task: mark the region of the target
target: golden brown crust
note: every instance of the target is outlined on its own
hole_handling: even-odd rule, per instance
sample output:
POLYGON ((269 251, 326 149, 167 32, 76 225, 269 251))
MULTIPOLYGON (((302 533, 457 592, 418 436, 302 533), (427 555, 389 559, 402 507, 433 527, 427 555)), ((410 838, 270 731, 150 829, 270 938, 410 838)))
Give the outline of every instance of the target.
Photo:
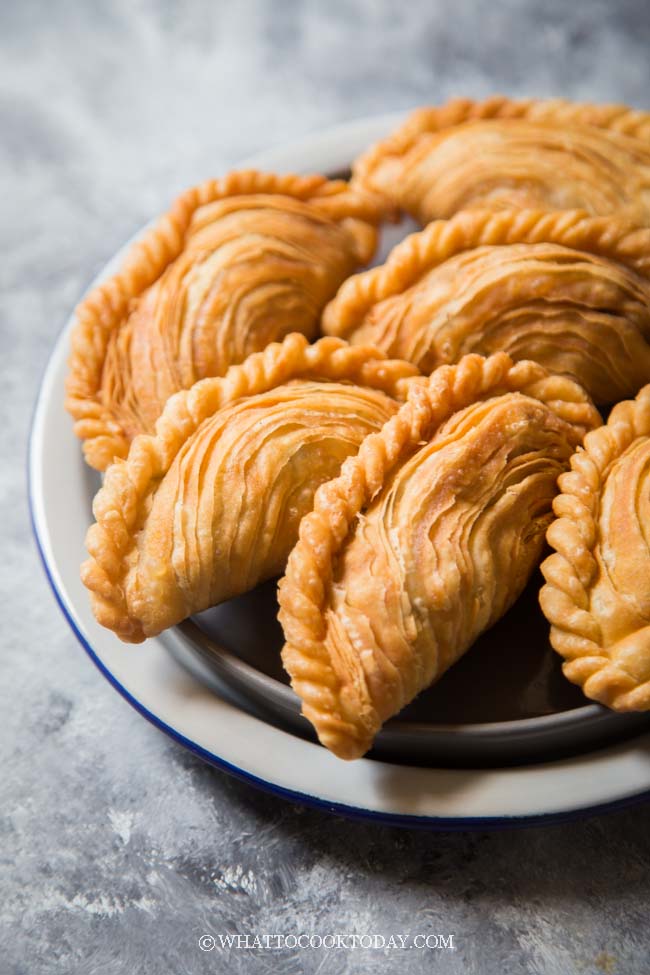
POLYGON ((181 254, 193 219, 199 209, 226 198, 257 194, 286 196, 311 205, 325 218, 339 222, 349 230, 351 245, 358 248, 358 264, 366 263, 375 247, 372 229, 386 213, 386 204, 378 196, 354 189, 343 181, 329 181, 323 176, 281 176, 253 171, 239 171, 189 189, 177 199, 168 213, 133 246, 119 272, 93 289, 77 308, 69 362, 70 372, 66 386, 66 407, 75 420, 75 432, 83 440, 86 460, 101 471, 115 458, 126 456, 130 437, 101 395, 102 374, 110 341, 138 299, 181 254))
POLYGON ((462 98, 454 99, 441 106, 423 107, 412 112, 401 126, 387 138, 378 142, 356 160, 353 169, 353 178, 363 184, 371 185, 374 171, 386 158, 404 156, 423 134, 436 132, 472 121, 506 119, 523 119, 539 122, 551 121, 561 125, 586 125, 593 126, 645 141, 650 141, 650 114, 619 104, 600 105, 574 102, 563 99, 530 99, 514 100, 498 95, 479 101, 462 98))
MULTIPOLYGON (((627 206, 614 206, 614 199, 627 192, 621 185, 620 172, 612 179, 615 169, 612 157, 603 165, 607 146, 594 143, 592 149, 577 153, 573 198, 558 204, 550 201, 570 188, 571 178, 565 171, 561 177, 555 166, 553 174, 536 169, 544 139, 553 129, 574 137, 578 131, 599 130, 611 137, 611 150, 617 144, 621 154, 620 162, 624 169, 632 158, 643 157, 647 169, 647 153, 650 140, 650 114, 621 105, 599 105, 575 103, 561 99, 535 99, 513 100, 499 95, 481 102, 457 98, 444 105, 416 109, 396 131, 361 155, 353 165, 353 183, 385 193, 391 200, 424 223, 471 206, 544 206, 551 210, 589 205, 583 194, 589 166, 599 173, 587 195, 594 203, 588 207, 595 213, 609 213, 616 209, 629 209, 637 223, 648 223, 640 216, 648 213, 634 188, 627 206), (473 145, 462 154, 470 166, 479 168, 486 183, 485 192, 471 202, 472 192, 462 206, 449 200, 447 207, 439 198, 436 206, 426 202, 429 184, 438 181, 441 174, 458 168, 459 157, 441 159, 442 169, 421 178, 413 172, 414 159, 418 162, 425 143, 445 137, 455 129, 469 130, 477 126, 494 125, 493 136, 514 122, 537 128, 536 136, 524 141, 517 151, 532 153, 523 169, 509 156, 513 169, 493 199, 503 161, 495 158, 483 172, 482 151, 473 145), (415 178, 418 185, 406 186, 405 177, 415 178), (542 183, 535 189, 538 177, 542 183)), ((564 154, 565 163, 571 162, 573 149, 561 139, 555 143, 555 151, 564 154)), ((639 170, 638 177, 647 185, 647 175, 639 170)))
POLYGON ((262 352, 251 355, 240 365, 231 367, 224 377, 202 380, 187 391, 181 391, 170 399, 156 425, 156 435, 140 435, 132 441, 127 459, 114 462, 108 469, 103 486, 96 496, 93 507, 96 522, 88 531, 86 542, 91 558, 82 565, 82 580, 91 592, 94 613, 100 622, 128 642, 140 642, 147 636, 140 618, 130 612, 125 586, 130 560, 135 557, 136 535, 145 517, 148 496, 169 469, 181 449, 206 419, 228 404, 272 389, 295 379, 312 378, 351 383, 379 390, 394 398, 403 399, 418 370, 410 364, 389 360, 381 353, 369 347, 351 346, 336 338, 324 338, 312 345, 300 334, 291 334, 281 343, 273 343, 262 352))
MULTIPOLYGON (((580 686, 588 697, 619 711, 650 710, 650 644, 644 618, 650 607, 637 608, 632 614, 633 624, 626 626, 628 614, 635 601, 634 586, 643 586, 648 567, 633 561, 631 584, 622 592, 612 591, 610 561, 618 572, 616 561, 631 558, 636 533, 645 536, 644 524, 636 524, 638 515, 621 504, 617 513, 629 538, 626 547, 617 547, 606 531, 613 515, 603 512, 603 502, 611 474, 634 446, 639 446, 647 453, 650 435, 650 385, 642 389, 635 400, 619 403, 612 411, 606 425, 587 434, 583 448, 572 457, 570 470, 559 479, 560 493, 554 503, 555 520, 549 528, 547 538, 555 552, 544 561, 542 568, 546 583, 540 594, 541 606, 551 625, 551 643, 565 659, 563 670, 568 679, 580 686)), ((639 492, 634 478, 626 486, 631 493, 639 492)), ((644 562, 648 562, 646 542, 642 542, 644 562)))
POLYGON ((460 212, 449 219, 432 221, 423 231, 411 234, 394 247, 384 264, 352 276, 343 283, 334 299, 327 305, 323 315, 322 327, 326 334, 347 338, 374 305, 411 287, 423 274, 462 252, 485 246, 501 246, 519 243, 553 242, 574 249, 600 255, 628 266, 644 277, 650 277, 650 229, 637 227, 626 219, 614 216, 593 217, 583 211, 502 210, 496 211, 478 209, 460 212))
POLYGON ((399 461, 428 439, 453 414, 480 399, 517 391, 545 403, 563 420, 574 427, 576 444, 586 430, 600 423, 600 418, 583 390, 567 378, 550 375, 540 366, 531 362, 514 363, 504 352, 487 358, 469 354, 457 365, 438 368, 426 383, 413 383, 406 403, 379 433, 366 437, 357 455, 346 460, 338 477, 318 488, 312 512, 301 520, 299 542, 292 551, 279 589, 280 617, 286 640, 282 660, 291 677, 293 688, 303 701, 303 712, 317 730, 321 741, 338 755, 345 758, 358 757, 370 743, 340 697, 342 690, 325 642, 327 625, 324 613, 336 558, 355 520, 378 493, 399 461))
POLYGON ((504 210, 469 210, 430 224, 421 232, 410 235, 393 249, 385 264, 348 278, 323 313, 322 331, 356 342, 371 343, 392 356, 408 359, 426 374, 441 364, 457 362, 468 351, 486 355, 502 349, 516 359, 535 359, 551 371, 566 373, 582 385, 596 402, 606 403, 634 395, 650 378, 650 232, 616 216, 593 217, 582 211, 504 210))

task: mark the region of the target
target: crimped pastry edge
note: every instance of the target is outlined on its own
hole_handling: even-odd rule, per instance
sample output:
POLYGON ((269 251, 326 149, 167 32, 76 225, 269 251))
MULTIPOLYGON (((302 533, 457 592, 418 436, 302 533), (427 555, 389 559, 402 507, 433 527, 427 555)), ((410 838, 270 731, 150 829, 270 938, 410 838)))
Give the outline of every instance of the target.
POLYGON ((325 308, 321 326, 326 334, 348 337, 361 323, 372 306, 411 287, 426 273, 457 254, 486 245, 497 246, 524 243, 553 243, 609 258, 632 268, 644 277, 650 277, 650 229, 639 227, 627 219, 617 216, 591 216, 584 210, 548 211, 533 209, 492 211, 485 209, 460 211, 448 219, 435 220, 421 231, 413 233, 394 247, 384 264, 356 274, 344 281, 336 295, 325 308))
POLYGON ((637 438, 650 436, 650 383, 642 388, 635 399, 623 401, 614 407, 605 425, 587 434, 583 446, 571 457, 571 470, 559 478, 560 493, 554 503, 555 521, 548 527, 547 540, 554 551, 541 565, 546 582, 540 593, 540 605, 551 626, 550 637, 553 647, 564 659, 563 672, 570 681, 582 687, 586 696, 619 711, 650 710, 650 681, 639 683, 612 658, 608 647, 604 646, 601 627, 597 616, 590 611, 589 589, 598 572, 595 550, 598 539, 598 519, 602 494, 611 466, 637 438))
POLYGON ((583 124, 605 129, 644 141, 650 141, 650 114, 621 104, 599 104, 575 102, 564 99, 531 99, 513 100, 505 96, 495 95, 481 101, 464 98, 453 99, 440 106, 421 107, 414 110, 398 128, 386 138, 376 143, 358 157, 352 167, 353 183, 371 188, 374 173, 380 164, 389 157, 404 156, 423 134, 439 131, 473 121, 496 119, 525 119, 531 121, 552 121, 567 125, 583 124))
POLYGON ((193 215, 201 207, 227 197, 260 194, 282 195, 313 204, 322 214, 338 221, 353 217, 375 226, 387 213, 386 199, 361 188, 354 188, 342 180, 330 180, 320 175, 279 175, 252 170, 234 171, 219 179, 210 180, 184 191, 155 225, 133 244, 119 272, 97 286, 82 300, 75 312, 76 320, 71 339, 65 406, 75 421, 74 432, 82 440, 85 458, 91 466, 103 471, 115 457, 125 457, 130 441, 113 415, 100 401, 101 376, 110 337, 127 316, 131 303, 153 284, 182 251, 193 215))
POLYGON ((302 712, 314 726, 322 743, 342 759, 359 758, 372 745, 360 728, 344 718, 339 694, 340 685, 325 644, 327 629, 324 613, 334 562, 356 518, 381 490, 386 478, 402 456, 427 438, 455 412, 482 398, 508 392, 520 392, 542 401, 576 429, 576 441, 602 421, 583 389, 571 379, 548 373, 540 364, 525 360, 516 363, 503 351, 486 358, 476 354, 466 355, 458 364, 439 367, 426 382, 412 384, 405 404, 380 432, 367 436, 356 455, 345 460, 339 475, 316 490, 313 511, 301 520, 298 542, 289 557, 285 574, 279 585, 280 618, 286 641, 281 655, 293 688, 302 700, 302 712))
POLYGON ((267 391, 296 378, 315 378, 354 382, 358 385, 379 389, 399 400, 403 400, 414 378, 420 375, 416 367, 401 360, 389 360, 385 354, 369 346, 351 346, 339 339, 326 337, 311 345, 301 333, 292 333, 279 343, 272 343, 263 351, 250 355, 243 363, 231 367, 223 377, 201 380, 188 390, 180 391, 169 399, 152 435, 141 434, 132 441, 126 459, 117 459, 107 470, 104 482, 93 502, 94 523, 87 532, 86 544, 90 557, 81 567, 81 579, 90 592, 93 612, 100 623, 113 630, 126 642, 142 642, 147 636, 139 620, 130 616, 124 586, 129 555, 135 547, 133 534, 139 519, 141 506, 153 481, 164 476, 181 447, 207 417, 235 400, 267 391))

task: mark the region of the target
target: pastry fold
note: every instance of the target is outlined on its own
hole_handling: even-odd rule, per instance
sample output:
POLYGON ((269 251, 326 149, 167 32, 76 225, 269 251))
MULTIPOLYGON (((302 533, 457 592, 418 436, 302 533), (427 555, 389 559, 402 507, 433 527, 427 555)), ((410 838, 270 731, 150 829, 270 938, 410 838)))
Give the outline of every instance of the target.
POLYGON ((540 604, 551 625, 551 644, 564 659, 563 672, 569 680, 581 687, 586 696, 618 711, 644 711, 650 709, 650 385, 643 388, 634 401, 621 402, 612 410, 606 425, 586 435, 584 447, 571 458, 571 470, 560 477, 560 493, 553 503, 556 519, 548 529, 548 542, 555 551, 541 564, 546 583, 540 593, 540 604))
POLYGON ((650 115, 621 105, 589 105, 560 100, 512 100, 498 96, 479 102, 460 98, 445 105, 416 110, 396 132, 367 151, 356 162, 353 173, 356 184, 384 192, 389 199, 424 224, 470 207, 567 209, 580 208, 594 214, 622 213, 641 226, 650 222, 650 115))
POLYGON ((156 434, 135 437, 126 459, 111 464, 92 507, 96 522, 88 531, 86 542, 90 557, 82 566, 82 580, 90 591, 95 617, 126 641, 138 643, 189 616, 249 589, 283 570, 286 556, 297 539, 299 519, 311 508, 315 488, 338 473, 341 463, 394 414, 418 370, 409 363, 389 360, 376 350, 327 337, 312 345, 298 332, 233 366, 223 378, 206 379, 170 398, 156 425, 156 434))
POLYGON ((591 217, 583 211, 473 210, 433 222, 424 230, 408 237, 394 248, 385 264, 348 278, 324 311, 323 331, 355 342, 372 343, 390 355, 413 361, 425 374, 441 364, 455 362, 470 351, 486 355, 503 350, 516 359, 533 359, 552 371, 567 374, 582 384, 596 402, 608 403, 634 395, 650 378, 650 231, 616 217, 591 217))
POLYGON ((370 260, 376 245, 376 225, 387 210, 381 197, 320 176, 283 176, 243 170, 186 191, 157 225, 133 246, 120 272, 93 290, 77 309, 72 344, 66 402, 89 464, 103 471, 115 457, 124 457, 133 436, 151 431, 169 396, 205 377, 224 375, 229 366, 296 330, 313 339, 323 307, 347 276, 370 260))
POLYGON ((558 477, 587 429, 601 421, 584 391, 568 378, 550 375, 538 363, 513 361, 503 352, 488 358, 468 354, 458 365, 438 368, 427 382, 412 382, 407 401, 379 432, 366 437, 357 455, 345 461, 338 476, 317 490, 312 511, 301 521, 299 539, 288 560, 286 573, 279 586, 280 620, 287 640, 281 656, 304 711, 323 744, 343 759, 364 755, 382 724, 446 671, 485 629, 494 623, 517 598, 540 557, 558 477))

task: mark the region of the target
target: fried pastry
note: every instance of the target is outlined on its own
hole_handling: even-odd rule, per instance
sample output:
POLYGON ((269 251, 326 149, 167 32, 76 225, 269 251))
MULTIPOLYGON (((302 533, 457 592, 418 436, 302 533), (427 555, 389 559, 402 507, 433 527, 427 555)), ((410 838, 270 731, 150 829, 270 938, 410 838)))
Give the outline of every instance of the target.
POLYGON ((125 457, 130 440, 139 433, 151 431, 169 396, 205 377, 223 375, 229 366, 296 330, 313 339, 321 312, 344 278, 367 262, 374 252, 377 234, 375 227, 386 210, 378 196, 352 189, 343 181, 330 181, 320 176, 279 176, 255 172, 235 172, 221 180, 211 181, 185 192, 151 232, 134 245, 120 273, 93 290, 77 309, 66 401, 89 463, 102 471, 116 457, 125 457))
POLYGON ((560 100, 513 101, 496 96, 481 103, 461 98, 442 106, 416 110, 396 132, 359 157, 353 170, 356 183, 382 192, 423 224, 470 207, 566 209, 579 208, 601 216, 619 211, 638 224, 650 224, 650 115, 618 105, 589 105, 560 100))
POLYGON ((377 430, 394 414, 418 370, 410 364, 388 360, 379 351, 326 337, 313 345, 297 333, 232 367, 224 377, 204 380, 170 398, 152 436, 143 434, 133 440, 127 459, 111 464, 93 506, 96 522, 86 534, 90 558, 82 567, 82 580, 91 592, 93 610, 99 622, 115 631, 124 641, 137 642, 280 573, 297 535, 300 518, 310 509, 316 487, 337 474, 344 459, 355 452, 366 435, 377 430))
POLYGON ((583 390, 568 378, 549 375, 538 363, 513 361, 503 352, 486 359, 471 354, 454 366, 442 366, 426 383, 413 383, 406 402, 377 435, 372 433, 334 479, 317 490, 312 511, 301 521, 299 541, 289 556, 285 577, 280 581, 280 618, 286 639, 282 660, 320 741, 340 757, 350 759, 364 755, 381 725, 445 672, 518 597, 540 557, 557 478, 586 430, 601 421, 583 390))
POLYGON ((556 519, 548 530, 548 541, 555 552, 542 563, 546 584, 539 595, 542 608, 551 625, 551 644, 564 659, 563 672, 569 680, 581 687, 587 697, 618 711, 650 711, 650 386, 645 386, 634 401, 621 402, 612 411, 606 425, 586 435, 584 447, 571 458, 571 470, 560 477, 560 493, 553 503, 556 519))
POLYGON ((582 211, 548 212, 536 210, 500 211, 478 210, 460 212, 448 220, 439 220, 396 245, 385 264, 349 278, 323 312, 323 331, 355 342, 372 343, 390 355, 411 360, 426 374, 440 364, 455 362, 469 351, 488 355, 503 349, 515 359, 533 359, 552 371, 568 374, 582 384, 596 402, 609 403, 635 394, 650 378, 650 231, 616 217, 590 217, 582 211))

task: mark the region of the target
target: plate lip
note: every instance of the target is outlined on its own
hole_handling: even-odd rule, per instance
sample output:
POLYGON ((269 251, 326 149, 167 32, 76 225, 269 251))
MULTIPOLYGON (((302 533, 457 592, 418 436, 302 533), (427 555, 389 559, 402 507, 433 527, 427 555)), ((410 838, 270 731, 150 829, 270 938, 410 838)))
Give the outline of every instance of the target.
MULTIPOLYGON (((37 453, 37 435, 48 386, 54 379, 62 349, 74 322, 74 307, 59 332, 41 374, 29 428, 27 456, 27 493, 30 521, 41 563, 56 602, 81 646, 103 676, 136 711, 169 737, 211 765, 273 795, 314 808, 354 819, 371 820, 387 825, 453 831, 473 829, 502 829, 568 822, 590 815, 618 810, 650 799, 650 779, 644 789, 628 789, 609 800, 542 812, 463 816, 450 816, 386 811, 334 800, 288 787, 233 763, 188 737, 168 723, 139 700, 109 669, 84 634, 74 614, 74 602, 69 607, 65 595, 59 589, 46 550, 40 529, 34 470, 37 453)), ((332 140, 353 137, 361 128, 378 129, 390 126, 403 117, 403 112, 389 115, 369 116, 327 128, 318 133, 260 153, 244 162, 242 166, 267 167, 266 159, 292 154, 308 154, 332 140)), ((138 231, 104 263, 98 274, 94 276, 84 294, 109 274, 131 245, 151 225, 152 221, 138 231)), ((481 769, 480 774, 501 775, 504 769, 481 769)), ((642 734, 632 738, 627 747, 633 748, 640 738, 649 738, 642 734)), ((443 770, 431 768, 426 770, 433 778, 443 770)), ((546 770, 552 773, 554 762, 549 762, 546 770)), ((572 764, 581 765, 579 755, 572 764)))
MULTIPOLYGON (((164 721, 139 701, 112 673, 95 652, 90 642, 85 638, 68 608, 51 574, 34 516, 33 500, 30 491, 29 500, 30 521, 40 561, 55 601, 77 640, 99 672, 130 706, 157 729, 210 765, 268 794, 312 808, 355 820, 371 820, 387 826, 457 832, 472 830, 503 830, 511 828, 532 828, 544 825, 558 825, 575 821, 591 815, 614 812, 650 800, 650 789, 606 802, 553 813, 501 816, 448 817, 386 812, 322 799, 313 795, 290 789, 262 778, 234 764, 199 745, 164 721)), ((30 427, 30 450, 27 470, 31 474, 31 431, 30 427)))

